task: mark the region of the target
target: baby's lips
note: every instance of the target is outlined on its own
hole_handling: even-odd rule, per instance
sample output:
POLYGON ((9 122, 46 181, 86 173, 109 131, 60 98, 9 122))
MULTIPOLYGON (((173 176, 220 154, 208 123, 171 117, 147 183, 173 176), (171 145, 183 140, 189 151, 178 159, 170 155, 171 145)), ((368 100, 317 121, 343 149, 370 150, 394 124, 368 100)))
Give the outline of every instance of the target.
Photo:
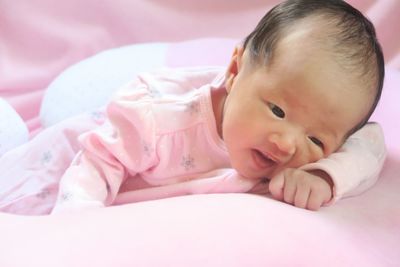
POLYGON ((267 152, 260 150, 259 150, 262 155, 272 161, 276 164, 279 164, 281 161, 278 157, 268 152, 267 152))

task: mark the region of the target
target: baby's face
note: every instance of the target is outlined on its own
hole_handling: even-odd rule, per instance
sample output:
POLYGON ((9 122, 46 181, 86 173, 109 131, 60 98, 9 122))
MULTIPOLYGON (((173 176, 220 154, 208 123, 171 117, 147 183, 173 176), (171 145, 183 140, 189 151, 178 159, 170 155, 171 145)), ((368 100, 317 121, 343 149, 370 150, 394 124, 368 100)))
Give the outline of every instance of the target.
POLYGON ((239 49, 233 58, 237 67, 237 71, 233 67, 228 70, 226 87, 228 94, 225 102, 222 129, 222 135, 230 155, 232 166, 242 175, 248 178, 271 177, 286 167, 298 167, 310 162, 314 162, 329 155, 341 146, 348 131, 360 122, 367 113, 372 101, 365 91, 340 70, 336 63, 327 60, 323 53, 315 54, 311 57, 300 52, 295 46, 293 50, 286 50, 275 57, 274 65, 253 67, 247 57, 247 53, 239 49))

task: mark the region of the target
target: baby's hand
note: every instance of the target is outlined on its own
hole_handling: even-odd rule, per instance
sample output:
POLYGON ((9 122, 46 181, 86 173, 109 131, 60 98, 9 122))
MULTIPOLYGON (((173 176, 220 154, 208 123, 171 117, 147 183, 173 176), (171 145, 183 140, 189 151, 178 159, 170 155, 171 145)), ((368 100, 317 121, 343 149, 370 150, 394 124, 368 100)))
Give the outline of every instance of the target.
POLYGON ((316 211, 324 204, 330 201, 332 197, 332 188, 333 184, 329 175, 322 171, 317 170, 315 171, 309 172, 297 169, 288 168, 278 174, 269 181, 269 188, 270 192, 275 199, 294 205, 297 207, 316 211))

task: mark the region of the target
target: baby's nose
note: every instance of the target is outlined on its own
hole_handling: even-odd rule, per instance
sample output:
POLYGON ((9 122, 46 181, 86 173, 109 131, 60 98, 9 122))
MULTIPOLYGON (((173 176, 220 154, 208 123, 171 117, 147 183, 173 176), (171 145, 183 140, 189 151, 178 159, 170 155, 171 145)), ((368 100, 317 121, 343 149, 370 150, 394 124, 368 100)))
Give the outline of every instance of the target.
POLYGON ((296 150, 296 138, 295 134, 289 133, 283 133, 281 134, 276 134, 271 136, 270 141, 276 146, 277 152, 283 156, 290 156, 294 154, 296 150))

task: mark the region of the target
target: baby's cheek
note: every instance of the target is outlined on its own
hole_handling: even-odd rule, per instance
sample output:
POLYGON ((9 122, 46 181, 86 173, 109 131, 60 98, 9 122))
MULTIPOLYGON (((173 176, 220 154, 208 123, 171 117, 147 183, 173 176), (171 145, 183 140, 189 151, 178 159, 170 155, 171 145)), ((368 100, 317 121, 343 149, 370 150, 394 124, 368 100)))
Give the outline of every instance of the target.
POLYGON ((324 154, 323 150, 319 148, 316 150, 311 154, 309 158, 309 162, 306 163, 308 163, 315 162, 325 157, 324 154))
POLYGON ((296 168, 300 167, 309 163, 315 162, 323 158, 324 156, 322 150, 312 149, 308 151, 305 151, 297 156, 293 161, 288 167, 296 168))

